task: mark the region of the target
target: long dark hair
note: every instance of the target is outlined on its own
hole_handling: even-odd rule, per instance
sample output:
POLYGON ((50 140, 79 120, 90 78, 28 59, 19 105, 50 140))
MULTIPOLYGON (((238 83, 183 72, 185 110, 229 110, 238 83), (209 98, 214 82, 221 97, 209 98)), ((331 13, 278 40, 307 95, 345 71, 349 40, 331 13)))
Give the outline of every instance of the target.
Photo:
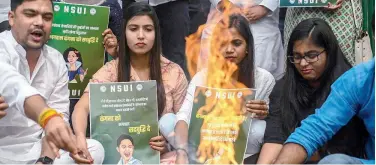
MULTIPOLYGON (((299 40, 309 39, 316 45, 325 49, 327 55, 325 69, 323 73, 318 80, 320 82, 319 87, 315 88, 311 87, 308 83, 300 74, 293 63, 286 60, 287 64, 286 73, 284 79, 283 89, 286 90, 282 93, 281 102, 281 107, 283 126, 284 131, 291 134, 299 124, 301 120, 305 119, 308 115, 313 114, 315 109, 321 106, 327 98, 331 90, 331 85, 345 72, 351 68, 350 64, 346 59, 339 46, 337 39, 329 25, 324 20, 316 18, 312 18, 303 21, 296 26, 291 35, 287 48, 287 57, 292 55, 294 43, 299 40)), ((357 138, 350 140, 351 132, 364 133, 364 124, 355 116, 351 121, 351 122, 339 131, 328 144, 335 148, 333 152, 346 152, 358 155, 359 156, 363 146, 358 145, 364 143, 364 137, 357 138), (338 141, 342 141, 347 144, 357 144, 352 146, 342 146, 337 144, 338 141)))
POLYGON ((307 116, 304 114, 312 114, 314 109, 310 112, 304 112, 308 109, 321 106, 330 92, 330 86, 338 77, 348 70, 351 66, 344 56, 343 52, 341 50, 334 34, 329 25, 323 20, 314 18, 312 19, 308 19, 303 21, 296 26, 291 35, 287 48, 287 56, 291 56, 293 52, 293 46, 296 41, 310 38, 313 43, 318 46, 324 48, 327 54, 325 69, 323 73, 318 80, 320 83, 319 87, 315 89, 309 86, 308 81, 303 78, 296 68, 295 65, 287 60, 284 88, 286 90, 283 94, 281 107, 282 106, 283 121, 287 123, 285 125, 290 133, 295 129, 297 123, 300 122, 302 116, 307 116))
POLYGON ((165 106, 165 91, 162 78, 161 67, 161 58, 160 60, 161 52, 161 38, 159 22, 156 13, 152 7, 146 3, 140 2, 135 2, 128 7, 124 6, 123 11, 124 17, 124 21, 122 25, 122 31, 120 39, 119 51, 119 55, 118 60, 119 60, 118 73, 118 82, 129 82, 131 75, 131 68, 130 57, 131 55, 129 47, 127 45, 125 30, 125 28, 129 20, 136 16, 140 16, 145 15, 149 16, 152 20, 154 25, 155 31, 155 40, 152 48, 150 51, 149 65, 150 65, 150 80, 156 80, 157 84, 158 111, 158 115, 161 116, 165 106))
MULTIPOLYGON (((215 33, 212 35, 220 35, 219 31, 225 29, 235 28, 240 35, 245 39, 247 47, 247 51, 246 55, 242 61, 238 64, 239 69, 239 76, 238 81, 242 83, 249 88, 253 88, 255 87, 254 76, 254 69, 255 71, 254 64, 254 40, 247 19, 242 16, 238 14, 233 14, 229 16, 229 19, 223 19, 219 22, 215 28, 215 33), (227 21, 229 22, 224 22, 227 21), (222 27, 225 26, 227 27, 222 27)), ((218 42, 217 40, 213 39, 211 45, 215 45, 214 42, 218 42)), ((222 36, 215 36, 212 38, 220 37, 222 36)))

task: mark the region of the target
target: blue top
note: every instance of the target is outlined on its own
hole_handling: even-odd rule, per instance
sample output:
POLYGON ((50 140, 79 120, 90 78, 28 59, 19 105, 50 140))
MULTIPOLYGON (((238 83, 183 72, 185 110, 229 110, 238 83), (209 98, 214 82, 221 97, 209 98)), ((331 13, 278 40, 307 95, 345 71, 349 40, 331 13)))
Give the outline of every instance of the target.
POLYGON ((331 87, 331 92, 326 101, 321 108, 317 109, 315 113, 302 121, 301 126, 295 130, 295 132, 287 139, 286 143, 297 143, 304 147, 308 155, 308 159, 321 146, 325 144, 331 137, 355 115, 362 119, 370 136, 365 147, 368 160, 360 159, 361 162, 365 164, 375 164, 375 81, 375 58, 370 61, 356 66, 342 75, 331 87))

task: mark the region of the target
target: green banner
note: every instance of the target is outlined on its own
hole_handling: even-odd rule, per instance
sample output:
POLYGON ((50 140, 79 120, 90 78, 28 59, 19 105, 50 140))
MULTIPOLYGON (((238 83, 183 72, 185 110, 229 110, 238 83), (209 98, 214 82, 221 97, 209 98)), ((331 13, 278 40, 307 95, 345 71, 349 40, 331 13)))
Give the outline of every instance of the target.
POLYGON ((337 0, 280 0, 280 7, 321 7, 328 6, 328 4, 329 2, 333 4, 335 4, 337 0))
POLYGON ((70 96, 71 99, 79 99, 83 93, 87 85, 93 74, 103 66, 104 62, 104 50, 102 33, 108 27, 109 17, 109 8, 100 6, 91 6, 76 4, 54 2, 54 17, 50 39, 47 44, 61 52, 65 60, 68 71, 70 96))
POLYGON ((98 84, 90 83, 90 122, 91 138, 99 141, 103 146, 105 150, 105 155, 104 164, 152 164, 159 164, 160 160, 160 156, 159 152, 152 149, 149 144, 151 138, 159 135, 158 120, 157 86, 156 81, 137 82, 102 83, 98 84))
POLYGON ((255 90, 251 89, 218 89, 202 87, 196 87, 195 96, 189 128, 189 150, 191 161, 190 163, 199 164, 242 164, 244 157, 247 144, 248 134, 252 120, 249 113, 245 110, 245 102, 255 98, 255 90))

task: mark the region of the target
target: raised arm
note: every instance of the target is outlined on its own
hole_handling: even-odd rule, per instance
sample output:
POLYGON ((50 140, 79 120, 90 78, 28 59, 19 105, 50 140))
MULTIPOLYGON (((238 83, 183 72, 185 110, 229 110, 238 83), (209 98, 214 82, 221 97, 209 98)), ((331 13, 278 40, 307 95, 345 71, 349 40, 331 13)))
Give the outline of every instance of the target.
POLYGON ((315 114, 309 116, 309 117, 302 121, 301 127, 297 128, 294 133, 290 136, 286 142, 287 143, 282 150, 275 163, 278 164, 282 164, 286 163, 295 164, 302 163, 307 157, 311 157, 316 150, 325 143, 342 127, 349 122, 352 117, 357 114, 362 107, 362 102, 366 101, 366 97, 361 99, 362 92, 372 90, 367 88, 367 81, 368 74, 375 74, 371 72, 362 71, 360 67, 355 67, 343 75, 332 85, 331 92, 326 101, 321 108, 316 110, 315 114))

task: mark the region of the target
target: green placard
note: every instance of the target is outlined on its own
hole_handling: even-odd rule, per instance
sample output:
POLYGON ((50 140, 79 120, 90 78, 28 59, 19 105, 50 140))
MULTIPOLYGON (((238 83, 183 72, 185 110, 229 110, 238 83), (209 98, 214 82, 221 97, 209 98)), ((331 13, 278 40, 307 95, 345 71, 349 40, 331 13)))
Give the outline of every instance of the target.
POLYGON ((104 164, 117 164, 122 161, 124 165, 128 161, 133 162, 133 164, 160 164, 160 153, 150 148, 149 142, 151 138, 159 135, 158 120, 157 86, 156 81, 152 81, 136 82, 102 83, 98 84, 90 83, 90 122, 91 138, 99 141, 103 146, 105 150, 105 155, 104 164), (121 140, 118 146, 118 139, 124 135, 133 139, 133 145, 129 139, 130 138, 121 140))
POLYGON ((280 7, 321 7, 328 6, 328 4, 329 2, 333 4, 335 4, 337 0, 280 0, 280 7))
POLYGON ((76 99, 80 98, 93 74, 104 65, 104 52, 102 32, 107 29, 109 20, 109 8, 100 6, 91 6, 76 4, 54 2, 54 17, 51 34, 48 44, 63 54, 68 71, 70 96, 71 99, 76 99))
POLYGON ((255 97, 255 90, 251 89, 217 89, 197 86, 196 88, 194 101, 189 128, 189 150, 191 161, 190 163, 197 164, 242 164, 244 157, 247 144, 248 136, 252 120, 249 113, 245 110, 245 101, 253 100, 255 97))

